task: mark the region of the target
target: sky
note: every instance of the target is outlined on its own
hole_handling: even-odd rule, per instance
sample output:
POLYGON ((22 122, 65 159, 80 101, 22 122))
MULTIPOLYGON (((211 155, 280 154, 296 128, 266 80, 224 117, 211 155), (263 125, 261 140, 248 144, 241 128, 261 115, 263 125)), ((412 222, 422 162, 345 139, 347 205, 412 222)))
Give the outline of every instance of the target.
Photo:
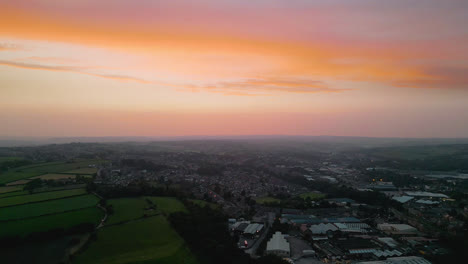
POLYGON ((388 137, 468 137, 468 1, 464 0, 254 0, 6 0, 0 1, 0 136, 9 137, 142 136, 244 135, 322 135, 388 137))

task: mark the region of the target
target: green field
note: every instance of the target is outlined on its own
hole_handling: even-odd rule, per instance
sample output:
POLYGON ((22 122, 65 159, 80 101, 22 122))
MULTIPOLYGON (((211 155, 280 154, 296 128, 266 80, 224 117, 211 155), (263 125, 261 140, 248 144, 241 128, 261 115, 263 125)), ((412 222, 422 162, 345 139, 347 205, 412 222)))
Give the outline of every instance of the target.
POLYGON ((157 213, 157 210, 150 211, 144 209, 150 206, 146 200, 147 199, 141 198, 124 198, 108 200, 107 204, 112 205, 114 213, 110 215, 106 223, 106 225, 114 224, 126 221, 132 220, 143 217, 143 215, 153 215, 157 213))
POLYGON ((0 184, 7 183, 19 180, 33 177, 49 173, 58 173, 71 171, 84 168, 88 169, 88 165, 93 164, 101 164, 107 162, 103 160, 83 160, 85 161, 70 162, 72 163, 64 162, 53 162, 34 164, 26 166, 19 167, 8 171, 0 175, 0 184))
MULTIPOLYGON (((0 199, 6 197, 16 196, 21 195, 25 195, 29 193, 28 191, 13 191, 15 192, 1 193, 0 194, 0 199)), ((21 189, 23 188, 21 187, 20 187, 21 189)))
POLYGON ((4 187, 0 187, 0 194, 4 194, 5 193, 19 191, 23 189, 22 187, 18 186, 6 186, 4 187))
POLYGON ((59 228, 69 228, 82 223, 93 223, 98 224, 103 216, 102 211, 96 207, 93 207, 80 210, 56 214, 21 220, 4 222, 1 223, 0 233, 0 237, 17 235, 21 237, 33 232, 42 232, 59 228))
POLYGON ((321 193, 309 192, 308 193, 304 193, 299 195, 299 197, 303 199, 307 199, 308 196, 311 200, 317 200, 325 198, 326 195, 321 193))
POLYGON ((95 206, 99 200, 96 196, 92 195, 81 195, 83 196, 78 196, 67 198, 36 203, 26 204, 15 206, 0 208, 0 221, 10 220, 21 219, 39 216, 48 214, 52 214, 84 208, 95 206))
POLYGON ((28 203, 35 202, 46 201, 46 200, 62 198, 72 196, 81 195, 86 193, 86 189, 73 189, 69 190, 65 190, 49 192, 45 192, 32 194, 28 195, 14 196, 2 198, 0 200, 0 207, 10 206, 28 203))
POLYGON ((268 203, 279 202, 282 200, 276 198, 270 197, 258 197, 260 198, 255 198, 255 201, 260 204, 268 203))
POLYGON ((30 179, 34 179, 39 178, 43 180, 52 180, 69 179, 74 179, 75 177, 75 175, 70 174, 66 174, 48 173, 50 174, 45 174, 38 176, 33 177, 30 179))
POLYGON ((175 212, 187 212, 187 210, 184 205, 180 201, 175 198, 169 197, 144 197, 151 200, 157 206, 157 210, 167 215, 172 213, 175 212))
POLYGON ((23 180, 19 180, 11 182, 10 181, 7 185, 6 183, 6 186, 13 186, 24 185, 28 183, 28 182, 32 180, 26 179, 21 179, 23 180))
POLYGON ((191 202, 202 207, 209 206, 213 209, 215 209, 219 208, 219 205, 215 203, 211 203, 203 200, 190 199, 191 202))
POLYGON ((98 169, 96 168, 92 168, 88 167, 86 168, 82 168, 69 171, 66 171, 66 173, 75 174, 91 174, 89 175, 96 173, 97 173, 98 169))
POLYGON ((73 263, 106 263, 110 264, 129 263, 170 263, 174 264, 181 263, 196 263, 195 259, 185 247, 183 239, 172 229, 168 221, 162 216, 155 216, 130 222, 120 225, 116 225, 102 228, 97 235, 97 240, 89 246, 89 248, 80 255, 77 256, 73 263))

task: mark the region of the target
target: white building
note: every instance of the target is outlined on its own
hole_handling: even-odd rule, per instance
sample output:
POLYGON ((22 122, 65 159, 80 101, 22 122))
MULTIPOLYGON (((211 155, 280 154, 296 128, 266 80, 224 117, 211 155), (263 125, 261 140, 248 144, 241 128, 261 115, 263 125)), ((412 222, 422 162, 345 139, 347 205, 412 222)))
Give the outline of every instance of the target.
POLYGON ((290 255, 290 247, 289 243, 281 232, 276 232, 268 242, 267 244, 266 253, 269 254, 273 254, 282 257, 289 257, 290 255))
POLYGON ((416 228, 406 224, 391 224, 386 223, 382 224, 378 224, 377 227, 380 230, 387 233, 392 234, 398 234, 402 235, 409 234, 415 234, 419 231, 416 228))

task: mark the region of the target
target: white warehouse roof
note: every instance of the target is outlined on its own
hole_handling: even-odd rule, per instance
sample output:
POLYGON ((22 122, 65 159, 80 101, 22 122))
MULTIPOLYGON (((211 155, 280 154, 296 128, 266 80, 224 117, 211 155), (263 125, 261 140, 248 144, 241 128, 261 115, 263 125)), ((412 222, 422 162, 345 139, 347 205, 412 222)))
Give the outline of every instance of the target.
POLYGON ((289 243, 284 237, 281 232, 276 232, 269 241, 268 241, 266 250, 269 251, 276 251, 280 250, 281 251, 290 252, 290 247, 289 243))

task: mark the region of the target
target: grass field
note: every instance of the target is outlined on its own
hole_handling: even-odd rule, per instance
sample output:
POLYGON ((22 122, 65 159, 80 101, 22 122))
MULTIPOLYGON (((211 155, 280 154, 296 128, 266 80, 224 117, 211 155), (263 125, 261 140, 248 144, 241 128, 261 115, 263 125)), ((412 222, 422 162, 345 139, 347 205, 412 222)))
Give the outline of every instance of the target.
POLYGON ((99 200, 96 196, 92 195, 81 195, 83 196, 78 196, 67 198, 42 202, 38 203, 26 204, 15 206, 0 208, 0 221, 10 220, 21 219, 39 216, 48 214, 52 214, 84 208, 95 206, 99 200))
POLYGON ((155 216, 130 222, 120 225, 116 225, 102 228, 97 235, 97 241, 91 244, 88 249, 81 254, 77 256, 73 263, 106 263, 110 264, 129 263, 170 263, 174 264, 183 263, 196 263, 196 261, 189 251, 184 248, 184 241, 171 227, 168 221, 162 216, 155 216))
POLYGON ((89 175, 96 173, 97 173, 98 169, 96 168, 92 168, 88 167, 86 168, 82 168, 69 171, 66 171, 66 173, 83 174, 91 174, 89 175))
MULTIPOLYGON (((0 193, 0 199, 5 197, 16 196, 20 195, 24 195, 28 194, 28 191, 13 191, 15 192, 0 193)), ((23 188, 21 187, 20 187, 21 189, 23 188)))
POLYGON ((52 173, 58 173, 71 171, 84 168, 88 169, 88 165, 93 164, 99 164, 107 162, 103 160, 84 160, 70 163, 66 162, 53 162, 34 164, 26 166, 19 167, 8 171, 0 175, 0 184, 7 183, 23 179, 25 179, 45 174, 52 173))
POLYGON ((11 192, 19 191, 22 190, 22 187, 18 186, 7 186, 3 187, 0 187, 0 194, 11 192))
POLYGON ((175 198, 169 197, 145 197, 151 200, 157 206, 157 210, 167 215, 174 212, 187 212, 187 210, 184 205, 180 201, 175 198))
POLYGON ((213 209, 215 209, 219 208, 219 205, 215 203, 211 203, 203 200, 190 199, 190 201, 202 207, 209 206, 213 209))
POLYGON ((11 182, 5 185, 8 186, 6 187, 13 186, 24 185, 28 183, 28 182, 32 180, 26 179, 21 179, 23 180, 19 180, 11 182))
POLYGON ((282 200, 276 198, 270 197, 258 197, 260 198, 255 198, 255 201, 260 204, 268 203, 279 202, 282 200))
POLYGON ((98 224, 103 216, 102 211, 96 207, 93 207, 80 210, 56 214, 21 220, 4 222, 1 223, 0 233, 0 237, 17 235, 21 237, 33 232, 42 232, 59 228, 68 228, 83 223, 93 223, 98 224))
POLYGON ((38 193, 27 195, 16 196, 1 198, 0 201, 0 207, 10 206, 28 203, 35 202, 46 201, 46 200, 62 198, 72 196, 81 195, 86 193, 86 189, 72 189, 70 190, 65 190, 49 192, 38 193))
POLYGON ((66 174, 48 173, 50 174, 45 174, 38 176, 30 178, 33 179, 39 178, 43 180, 52 180, 69 179, 74 179, 75 177, 75 175, 70 174, 66 174))
POLYGON ((317 200, 325 198, 326 195, 324 194, 312 192, 307 192, 309 193, 304 193, 299 195, 300 198, 305 199, 308 197, 312 200, 317 200))
POLYGON ((144 214, 149 215, 153 215, 157 213, 157 210, 152 211, 144 210, 149 207, 149 205, 145 198, 124 198, 108 200, 107 204, 112 205, 114 213, 110 215, 106 223, 106 225, 114 224, 126 221, 132 220, 143 217, 144 214))
POLYGON ((23 160, 23 158, 19 157, 0 157, 0 164, 4 162, 14 161, 19 160, 23 160))

